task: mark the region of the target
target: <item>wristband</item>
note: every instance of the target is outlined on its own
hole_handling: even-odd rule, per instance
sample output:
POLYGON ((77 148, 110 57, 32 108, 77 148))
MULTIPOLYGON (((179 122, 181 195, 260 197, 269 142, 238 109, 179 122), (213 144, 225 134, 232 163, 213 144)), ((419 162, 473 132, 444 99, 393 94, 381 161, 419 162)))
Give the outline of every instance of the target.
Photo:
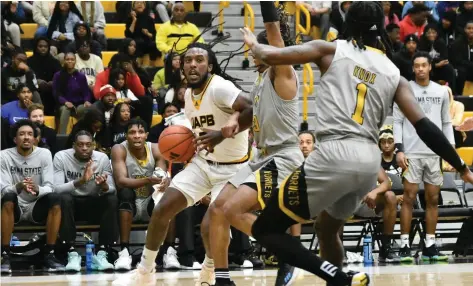
POLYGON ((403 144, 401 143, 396 143, 395 146, 395 150, 396 148, 397 152, 404 152, 403 144))
POLYGON ((279 21, 279 17, 277 9, 275 6, 273 1, 260 1, 261 10, 263 21, 264 23, 271 22, 277 22, 279 21))

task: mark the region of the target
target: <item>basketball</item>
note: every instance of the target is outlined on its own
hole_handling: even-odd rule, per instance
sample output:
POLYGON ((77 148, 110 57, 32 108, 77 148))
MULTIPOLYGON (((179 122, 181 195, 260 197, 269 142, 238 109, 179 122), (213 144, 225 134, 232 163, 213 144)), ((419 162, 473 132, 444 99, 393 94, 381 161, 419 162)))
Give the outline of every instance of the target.
POLYGON ((193 141, 194 135, 192 131, 186 127, 178 125, 173 125, 166 128, 161 134, 158 142, 160 151, 162 155, 166 160, 179 163, 185 162, 191 159, 194 154, 196 150, 193 141))

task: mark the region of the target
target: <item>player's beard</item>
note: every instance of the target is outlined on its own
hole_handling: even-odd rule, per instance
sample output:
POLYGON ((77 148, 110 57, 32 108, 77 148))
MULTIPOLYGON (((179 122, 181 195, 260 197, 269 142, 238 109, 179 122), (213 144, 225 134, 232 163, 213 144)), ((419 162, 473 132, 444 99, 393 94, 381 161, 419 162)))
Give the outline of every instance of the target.
POLYGON ((195 83, 190 83, 188 80, 188 87, 192 88, 193 89, 197 89, 201 87, 202 87, 203 84, 205 84, 209 76, 209 75, 208 71, 199 81, 195 83))

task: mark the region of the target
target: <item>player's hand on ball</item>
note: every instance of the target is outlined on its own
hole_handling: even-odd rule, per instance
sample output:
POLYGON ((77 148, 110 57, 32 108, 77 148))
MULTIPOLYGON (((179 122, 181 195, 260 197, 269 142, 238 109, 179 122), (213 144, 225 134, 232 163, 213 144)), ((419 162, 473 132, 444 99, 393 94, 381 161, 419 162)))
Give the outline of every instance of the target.
POLYGON ((240 28, 240 31, 243 35, 244 41, 248 46, 250 49, 254 47, 257 43, 257 39, 256 37, 248 27, 243 27, 245 28, 240 28))
POLYGON ((223 128, 222 126, 221 132, 224 138, 234 138, 237 133, 238 135, 239 130, 239 126, 238 121, 234 120, 230 120, 232 121, 227 122, 225 126, 223 128))
POLYGON ((208 152, 213 152, 214 147, 220 143, 225 139, 223 136, 221 131, 210 130, 205 128, 203 130, 205 134, 194 139, 194 143, 196 146, 197 151, 206 150, 210 151, 208 152))

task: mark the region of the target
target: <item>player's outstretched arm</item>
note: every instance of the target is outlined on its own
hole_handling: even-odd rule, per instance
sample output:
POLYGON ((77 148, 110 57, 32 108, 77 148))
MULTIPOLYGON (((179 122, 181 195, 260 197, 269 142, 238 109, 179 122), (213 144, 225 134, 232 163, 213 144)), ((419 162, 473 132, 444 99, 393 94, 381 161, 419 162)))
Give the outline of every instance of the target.
POLYGON ((226 125, 221 129, 222 135, 225 138, 232 138, 237 134, 251 127, 252 121, 253 111, 252 102, 248 98, 241 94, 240 93, 231 108, 235 111, 229 119, 226 125))
POLYGON ((282 65, 293 65, 314 62, 318 65, 320 65, 321 59, 325 56, 334 54, 336 49, 336 44, 320 40, 315 40, 299 45, 282 48, 278 48, 258 43, 254 34, 246 27, 240 30, 243 34, 245 42, 252 51, 255 57, 262 60, 262 61, 271 66, 282 65))
POLYGON ((418 135, 423 142, 433 151, 454 167, 462 176, 466 175, 468 176, 467 180, 472 183, 473 177, 471 173, 443 133, 436 125, 427 118, 422 110, 419 106, 407 81, 404 77, 401 77, 394 99, 400 109, 415 128, 418 135))

